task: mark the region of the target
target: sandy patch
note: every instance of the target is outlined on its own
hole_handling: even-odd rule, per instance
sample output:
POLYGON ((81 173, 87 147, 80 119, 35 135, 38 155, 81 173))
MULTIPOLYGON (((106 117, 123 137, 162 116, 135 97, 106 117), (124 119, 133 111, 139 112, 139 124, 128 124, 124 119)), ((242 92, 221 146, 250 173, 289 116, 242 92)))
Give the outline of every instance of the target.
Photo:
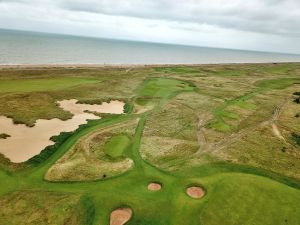
POLYGON ((273 132, 275 135, 276 136, 280 139, 284 140, 285 142, 285 139, 282 135, 279 129, 278 130, 278 126, 274 123, 273 122, 272 127, 273 132))
POLYGON ((110 216, 110 225, 122 225, 129 221, 129 220, 132 216, 132 210, 129 208, 120 208, 113 211, 110 216))
POLYGON ((74 115, 71 119, 64 121, 57 119, 46 120, 42 119, 37 120, 34 127, 29 127, 23 124, 14 124, 12 119, 2 116, 0 116, 0 133, 8 133, 11 137, 4 139, 0 139, 0 153, 4 154, 8 158, 13 162, 23 162, 38 154, 47 146, 54 144, 50 139, 50 137, 60 134, 62 132, 70 132, 75 130, 82 124, 86 124, 88 120, 97 119, 101 118, 93 114, 84 112, 86 110, 105 113, 119 114, 123 113, 123 109, 124 103, 117 101, 112 101, 109 103, 104 103, 100 105, 76 104, 77 100, 73 99, 71 100, 66 100, 58 102, 59 106, 65 110, 70 112, 74 115))
POLYGON ((100 105, 96 104, 90 105, 92 104, 76 104, 77 100, 76 99, 72 99, 70 100, 66 100, 60 101, 57 103, 61 106, 60 107, 67 111, 71 111, 70 112, 75 115, 78 114, 83 114, 85 110, 86 111, 102 113, 118 114, 122 114, 123 112, 124 102, 118 101, 119 100, 110 101, 109 103, 105 102, 104 102, 100 105))
POLYGON ((157 191, 161 189, 162 187, 162 185, 158 183, 154 182, 150 183, 149 182, 148 189, 148 190, 153 191, 157 191))
POLYGON ((202 198, 205 194, 205 193, 204 189, 198 186, 193 186, 186 189, 187 196, 188 195, 192 198, 198 199, 202 198))

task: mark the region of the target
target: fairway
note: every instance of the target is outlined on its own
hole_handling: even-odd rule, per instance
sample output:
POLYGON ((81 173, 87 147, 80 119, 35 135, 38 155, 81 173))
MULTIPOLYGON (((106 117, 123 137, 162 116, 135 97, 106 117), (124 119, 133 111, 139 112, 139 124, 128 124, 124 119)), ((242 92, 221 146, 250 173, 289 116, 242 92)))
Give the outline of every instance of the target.
POLYGON ((11 79, 1 79, 0 86, 0 92, 6 93, 15 92, 24 92, 53 91, 57 90, 70 88, 76 86, 84 84, 90 84, 102 82, 99 80, 94 78, 82 77, 53 77, 55 78, 45 79, 23 79, 19 80, 11 79))
MULTIPOLYGON (((82 82, 65 92, 65 87, 42 92, 56 101, 66 96, 86 104, 112 100, 123 100, 131 109, 126 113, 120 114, 94 113, 102 118, 90 120, 73 132, 63 133, 54 138, 56 144, 46 149, 32 159, 19 164, 10 163, 3 155, 0 161, 0 224, 9 225, 30 224, 45 225, 43 224, 107 225, 116 220, 116 216, 122 215, 126 225, 228 225, 236 224, 251 225, 298 225, 300 220, 300 161, 299 146, 293 137, 300 134, 299 118, 294 116, 300 112, 300 105, 293 101, 297 97, 292 94, 300 90, 297 76, 300 76, 300 68, 299 64, 277 65, 255 65, 251 65, 168 67, 135 67, 126 73, 119 68, 96 68, 100 75, 93 69, 90 73, 102 82, 90 84, 82 82), (273 131, 273 123, 277 126, 278 130, 284 139, 279 138, 273 131), (280 74, 273 71, 283 71, 281 67, 289 69, 289 73, 280 74)), ((38 92, 33 88, 14 87, 16 92, 38 92)), ((65 70, 79 77, 81 70, 63 69, 57 69, 57 74, 65 70)), ((3 102, 7 97, 7 93, 0 93, 3 102)), ((35 80, 39 80, 40 75, 36 75, 35 80)), ((31 118, 29 110, 26 118, 31 118)))

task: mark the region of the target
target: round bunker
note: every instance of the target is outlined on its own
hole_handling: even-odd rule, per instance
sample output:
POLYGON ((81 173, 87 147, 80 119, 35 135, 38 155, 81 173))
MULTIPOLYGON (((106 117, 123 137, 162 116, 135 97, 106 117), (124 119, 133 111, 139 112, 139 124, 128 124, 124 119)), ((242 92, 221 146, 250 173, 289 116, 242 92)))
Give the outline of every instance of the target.
POLYGON ((132 216, 132 209, 130 208, 119 208, 111 212, 110 219, 110 225, 123 225, 127 222, 129 221, 132 216))
POLYGON ((188 187, 186 190, 187 195, 191 197, 191 198, 198 199, 202 198, 205 194, 205 190, 202 187, 198 186, 190 186, 192 187, 188 187))
POLYGON ((148 190, 153 191, 159 191, 162 187, 162 185, 160 183, 156 182, 152 182, 148 184, 148 190))

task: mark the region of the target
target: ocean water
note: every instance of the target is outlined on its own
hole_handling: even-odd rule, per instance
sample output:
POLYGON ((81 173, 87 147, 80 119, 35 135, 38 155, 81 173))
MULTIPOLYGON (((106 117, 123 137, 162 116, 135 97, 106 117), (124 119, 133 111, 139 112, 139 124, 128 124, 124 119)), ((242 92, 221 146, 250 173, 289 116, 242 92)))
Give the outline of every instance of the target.
POLYGON ((252 63, 275 62, 300 62, 300 55, 270 53, 250 51, 223 49, 176 45, 148 43, 140 42, 113 40, 72 36, 20 31, 0 30, 0 64, 59 64, 198 64, 221 63, 252 63))

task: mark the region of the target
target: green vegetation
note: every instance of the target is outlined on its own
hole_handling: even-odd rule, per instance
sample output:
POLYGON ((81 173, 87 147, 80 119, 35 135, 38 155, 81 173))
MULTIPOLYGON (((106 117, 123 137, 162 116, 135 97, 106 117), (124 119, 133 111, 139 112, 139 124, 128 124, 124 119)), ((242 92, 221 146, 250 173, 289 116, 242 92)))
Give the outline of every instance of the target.
POLYGON ((20 92, 25 93, 23 92, 53 91, 62 89, 66 89, 72 87, 80 85, 98 83, 101 81, 98 79, 86 77, 53 77, 55 78, 47 79, 23 79, 19 80, 13 79, 1 79, 0 86, 0 92, 6 92, 4 93, 15 92, 20 92))
POLYGON ((299 105, 293 102, 293 93, 299 92, 300 64, 262 64, 260 65, 221 65, 150 67, 134 67, 128 72, 123 68, 57 69, 26 70, 12 69, 0 70, 0 79, 24 80, 28 79, 41 80, 46 83, 61 74, 60 79, 82 79, 83 75, 97 83, 80 83, 55 89, 35 89, 34 85, 29 88, 22 87, 23 81, 9 93, 0 92, 0 103, 6 107, 0 107, 0 115, 11 116, 15 121, 32 125, 38 118, 56 118, 67 119, 71 116, 56 105, 58 100, 75 98, 84 103, 96 103, 108 99, 120 99, 126 101, 125 110, 127 114, 115 115, 105 115, 102 119, 90 121, 73 132, 61 134, 52 138, 56 143, 25 163, 17 166, 0 156, 0 224, 38 224, 109 225, 109 214, 116 208, 124 206, 132 208, 133 216, 127 224, 132 225, 201 225, 262 224, 266 225, 281 224, 297 225, 300 220, 300 161, 299 140, 300 127, 299 118, 294 116, 300 112, 299 105), (207 194, 201 199, 196 200, 187 196, 185 188, 193 184, 203 186, 207 194), (161 183, 163 188, 157 192, 152 192, 147 189, 147 185, 154 181, 161 183))
POLYGON ((134 105, 130 103, 126 102, 128 103, 125 103, 124 108, 124 113, 130 114, 130 112, 131 114, 134 108, 134 105))
POLYGON ((280 79, 262 80, 257 82, 256 85, 258 87, 262 89, 282 89, 287 87, 295 83, 299 83, 300 81, 299 79, 287 78, 282 78, 280 79))
MULTIPOLYGON (((129 117, 114 117, 114 120, 109 116, 99 121, 102 123, 95 121, 81 127, 76 132, 76 138, 73 138, 73 145, 71 149, 58 160, 54 164, 47 172, 45 178, 51 181, 84 181, 104 179, 110 178, 121 174, 127 171, 133 166, 133 162, 130 156, 126 152, 130 144, 130 139, 134 134, 135 129, 137 125, 137 119, 129 117), (114 122, 119 122, 118 124, 106 125, 104 130, 101 129, 106 122, 108 123, 112 120, 114 122)), ((57 151, 58 141, 52 148, 54 151, 48 152, 52 154, 57 151)), ((64 138, 60 135, 58 140, 62 140, 64 138)))
POLYGON ((123 135, 116 135, 118 136, 114 136, 108 140, 105 144, 104 149, 105 154, 112 158, 116 158, 121 157, 130 144, 130 138, 127 137, 129 136, 123 135))
POLYGON ((86 197, 81 197, 77 194, 68 194, 46 191, 22 191, 18 192, 14 192, 10 195, 0 199, 1 210, 0 217, 0 223, 7 225, 22 224, 26 225, 37 224, 70 224, 74 225, 81 224, 92 224, 93 220, 93 214, 89 211, 93 211, 93 205, 90 199, 86 197), (23 216, 15 216, 19 214, 23 216))
POLYGON ((300 135, 293 133, 292 134, 292 138, 295 142, 296 144, 300 146, 300 135))
POLYGON ((153 103, 153 101, 167 99, 171 97, 175 94, 182 91, 189 91, 193 90, 193 87, 192 87, 186 82, 174 79, 158 78, 152 78, 147 80, 146 80, 144 84, 138 91, 138 99, 137 103, 141 105, 145 105, 153 103))
POLYGON ((173 73, 178 73, 182 74, 191 73, 199 73, 200 71, 199 69, 191 67, 178 67, 174 66, 172 67, 155 67, 152 69, 156 72, 173 73))

